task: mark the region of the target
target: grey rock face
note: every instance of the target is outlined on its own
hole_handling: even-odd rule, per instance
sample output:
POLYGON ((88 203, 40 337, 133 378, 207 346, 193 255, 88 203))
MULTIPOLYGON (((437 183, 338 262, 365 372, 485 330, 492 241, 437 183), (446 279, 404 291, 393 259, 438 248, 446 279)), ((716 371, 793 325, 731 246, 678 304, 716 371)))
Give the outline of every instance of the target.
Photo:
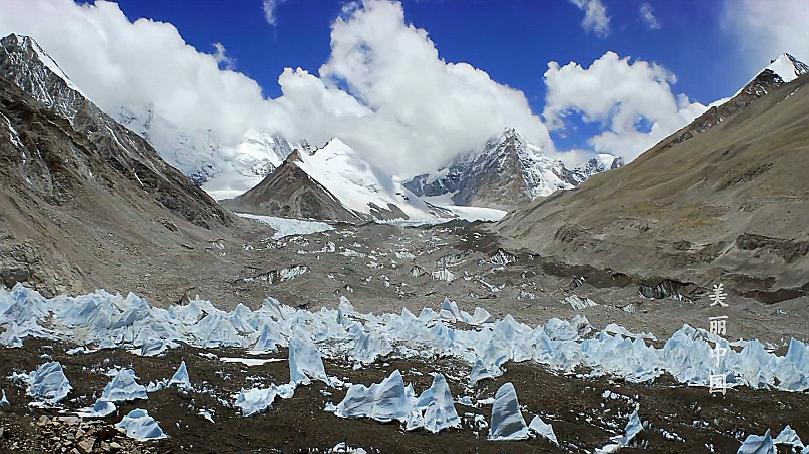
POLYGON ((106 172, 113 170, 151 195, 163 206, 189 221, 203 227, 229 223, 229 216, 213 200, 176 169, 166 164, 149 144, 141 137, 119 124, 90 101, 75 87, 52 59, 29 37, 12 34, 0 40, 0 77, 4 78, 3 95, 9 108, 4 113, 5 124, 17 139, 9 145, 17 149, 19 171, 32 187, 58 200, 69 198, 72 186, 83 183, 72 179, 93 181, 104 177, 106 172), (44 122, 47 114, 39 109, 38 103, 46 110, 67 121, 68 127, 64 128, 44 122), (22 115, 26 110, 35 112, 44 121, 31 123, 29 118, 22 115), (55 171, 57 166, 70 168, 72 175, 55 171), (34 101, 24 99, 14 89, 18 88, 34 101), (24 131, 35 135, 25 140, 24 131))
POLYGON ((434 174, 418 175, 404 185, 418 196, 434 197, 452 194, 452 201, 458 205, 470 205, 509 209, 521 203, 547 196, 556 191, 571 189, 592 175, 621 165, 623 161, 610 155, 598 155, 582 167, 569 169, 563 163, 544 156, 538 148, 531 145, 513 128, 507 128, 500 136, 489 140, 482 151, 459 157, 446 168, 434 174))

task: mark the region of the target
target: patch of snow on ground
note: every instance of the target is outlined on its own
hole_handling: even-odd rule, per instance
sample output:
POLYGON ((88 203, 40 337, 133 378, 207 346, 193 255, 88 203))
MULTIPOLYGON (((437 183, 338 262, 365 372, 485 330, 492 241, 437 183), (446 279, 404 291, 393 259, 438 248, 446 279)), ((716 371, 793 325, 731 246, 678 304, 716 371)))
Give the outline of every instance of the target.
POLYGON ((265 216, 242 213, 235 213, 240 217, 260 222, 268 225, 276 231, 272 238, 276 239, 280 239, 287 236, 298 235, 305 235, 329 231, 335 229, 330 225, 322 222, 303 220, 265 216))

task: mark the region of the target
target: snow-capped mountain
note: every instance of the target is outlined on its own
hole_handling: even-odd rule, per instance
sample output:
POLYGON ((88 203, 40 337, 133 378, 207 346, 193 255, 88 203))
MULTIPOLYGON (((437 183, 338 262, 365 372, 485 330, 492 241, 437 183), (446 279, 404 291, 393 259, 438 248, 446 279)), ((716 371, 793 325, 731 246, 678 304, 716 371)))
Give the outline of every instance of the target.
POLYGON ((788 83, 800 76, 809 73, 809 66, 787 53, 783 53, 774 60, 764 69, 771 71, 780 77, 784 83, 788 83))
POLYGON ((335 138, 326 143, 323 147, 310 152, 297 150, 288 156, 284 163, 245 194, 230 200, 223 201, 224 205, 236 211, 257 214, 345 221, 352 222, 372 220, 395 220, 431 221, 456 217, 450 210, 430 204, 417 197, 396 179, 369 163, 345 143, 335 138))
POLYGON ((54 60, 30 37, 16 34, 11 34, 0 40, 0 73, 45 106, 72 123, 77 113, 88 99, 68 77, 54 60))
MULTIPOLYGON (((230 144, 210 131, 204 130, 191 131, 182 129, 169 119, 156 115, 151 106, 146 105, 139 108, 123 107, 111 114, 114 120, 146 139, 168 163, 181 171, 215 198, 232 197, 249 189, 280 164, 293 148, 282 136, 264 131, 251 131, 235 144, 230 144)), ((12 34, 2 40, 3 61, 0 70, 8 78, 43 104, 71 122, 86 101, 93 101, 76 86, 54 60, 31 37, 12 34)))
POLYGON ((606 153, 598 153, 584 164, 571 170, 570 173, 571 177, 578 183, 584 182, 587 179, 595 174, 620 167, 624 165, 624 161, 621 157, 606 153))
POLYGON ((530 144, 513 128, 506 128, 501 135, 488 141, 482 150, 458 158, 445 168, 435 173, 419 175, 404 184, 416 195, 431 198, 450 198, 454 204, 464 206, 482 206, 500 209, 509 209, 519 203, 550 195, 559 190, 571 189, 593 174, 622 165, 620 158, 606 154, 598 155, 579 168, 569 169, 560 161, 544 156, 540 148, 530 144))
POLYGON ((130 108, 122 107, 117 114, 118 121, 146 139, 160 152, 161 156, 188 176, 215 198, 231 197, 244 192, 259 182, 281 164, 292 151, 293 147, 283 136, 262 131, 250 131, 235 145, 228 145, 211 131, 207 130, 190 131, 181 129, 168 119, 156 114, 150 105, 136 110, 130 108))

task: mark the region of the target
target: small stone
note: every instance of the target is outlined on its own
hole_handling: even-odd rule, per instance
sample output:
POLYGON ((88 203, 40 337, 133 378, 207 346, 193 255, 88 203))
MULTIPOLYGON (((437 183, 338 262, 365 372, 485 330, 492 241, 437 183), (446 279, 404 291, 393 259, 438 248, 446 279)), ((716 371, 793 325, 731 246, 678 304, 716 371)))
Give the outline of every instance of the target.
POLYGON ((121 450, 122 448, 120 444, 114 441, 109 444, 110 449, 115 452, 121 450))
POLYGON ((83 453, 91 453, 93 449, 94 443, 95 440, 91 438, 87 437, 78 442, 78 446, 79 450, 83 453))

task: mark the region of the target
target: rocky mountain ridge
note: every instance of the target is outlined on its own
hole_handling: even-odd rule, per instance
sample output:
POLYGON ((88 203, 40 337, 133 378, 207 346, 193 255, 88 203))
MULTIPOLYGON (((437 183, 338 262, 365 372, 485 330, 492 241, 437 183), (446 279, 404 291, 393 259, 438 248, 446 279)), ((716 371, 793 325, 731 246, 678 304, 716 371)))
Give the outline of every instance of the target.
POLYGON ((805 174, 809 172, 809 130, 806 126, 809 115, 809 74, 799 75, 788 83, 768 66, 731 99, 711 109, 689 125, 671 135, 622 168, 592 177, 573 191, 560 192, 548 199, 532 202, 510 214, 496 228, 511 244, 567 264, 605 270, 617 276, 630 275, 647 281, 650 297, 683 294, 721 282, 734 293, 771 303, 803 297, 808 291, 809 252, 805 221, 809 216, 808 188, 805 174))
POLYGON ((569 190, 596 173, 622 166, 622 159, 606 154, 595 156, 582 166, 570 170, 561 162, 544 156, 541 149, 528 143, 514 128, 506 128, 500 136, 489 140, 481 151, 457 157, 449 166, 434 173, 418 175, 405 183, 406 187, 419 197, 449 197, 458 206, 479 206, 508 210, 520 203, 547 196, 559 190, 569 190))
POLYGON ((241 196, 223 201, 223 205, 235 211, 253 214, 341 221, 347 222, 384 221, 394 220, 431 221, 456 217, 451 211, 425 202, 413 194, 394 178, 386 174, 366 161, 352 149, 338 139, 332 139, 322 147, 308 151, 296 150, 280 166, 257 185, 241 196))
POLYGON ((225 210, 178 170, 164 162, 147 141, 115 121, 84 96, 31 38, 10 34, 0 42, 0 190, 0 282, 6 286, 22 281, 47 294, 75 291, 90 291, 98 287, 120 288, 148 264, 146 270, 173 254, 195 256, 194 250, 202 249, 209 235, 222 235, 235 223, 243 222, 225 210))

